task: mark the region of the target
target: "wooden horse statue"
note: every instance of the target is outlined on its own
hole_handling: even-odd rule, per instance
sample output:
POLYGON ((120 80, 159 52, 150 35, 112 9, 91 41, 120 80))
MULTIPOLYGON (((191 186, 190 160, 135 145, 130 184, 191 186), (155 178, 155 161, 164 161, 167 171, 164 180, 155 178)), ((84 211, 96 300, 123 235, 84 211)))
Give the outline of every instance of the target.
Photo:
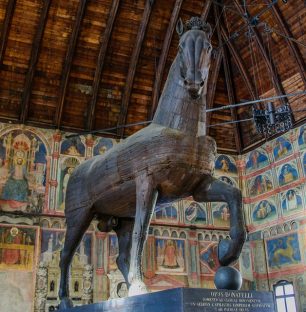
POLYGON ((61 300, 61 309, 71 306, 68 290, 68 277, 69 267, 74 253, 93 217, 106 222, 103 231, 114 229, 118 237, 119 253, 117 260, 118 268, 122 273, 129 288, 129 295, 143 293, 147 291, 143 281, 141 265, 142 252, 147 235, 150 221, 156 205, 191 196, 198 202, 227 202, 230 210, 230 239, 220 241, 218 249, 220 263, 226 266, 238 258, 245 239, 245 230, 242 206, 242 198, 239 190, 212 177, 216 152, 216 145, 214 140, 206 134, 205 116, 207 84, 212 48, 210 40, 211 32, 210 26, 198 18, 193 18, 184 25, 180 19, 177 25, 177 31, 180 37, 179 52, 172 65, 152 123, 145 128, 137 132, 104 154, 89 159, 76 168, 69 179, 66 196, 65 211, 67 222, 67 229, 64 247, 62 251, 60 263, 61 273, 59 296, 61 300))

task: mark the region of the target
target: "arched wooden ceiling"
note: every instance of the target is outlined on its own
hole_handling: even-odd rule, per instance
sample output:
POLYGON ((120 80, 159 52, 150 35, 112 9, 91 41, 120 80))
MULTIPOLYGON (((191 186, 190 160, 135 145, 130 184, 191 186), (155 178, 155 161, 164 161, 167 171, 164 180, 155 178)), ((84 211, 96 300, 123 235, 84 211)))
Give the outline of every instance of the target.
MULTIPOLYGON (((306 43, 306 1, 299 0, 277 1, 272 5, 270 0, 223 0, 166 0, 0 0, 0 120, 18 122, 44 127, 50 127, 76 132, 113 127, 150 120, 154 112, 169 69, 177 51, 178 37, 174 28, 179 17, 184 21, 193 16, 201 16, 209 22, 214 30, 212 40, 215 51, 212 63, 208 91, 208 108, 214 108, 260 97, 286 94, 306 89, 306 73, 305 68, 306 48, 294 40, 306 43), (253 21, 252 36, 246 36, 249 21, 253 21), (261 11, 258 21, 250 20, 261 11), (264 22, 269 26, 272 32, 265 31, 264 22)), ((241 153, 249 149, 262 139, 255 131, 253 121, 209 127, 209 132, 216 140, 221 151, 241 153)), ((251 106, 211 112, 207 114, 208 125, 212 125, 251 117, 251 106)), ((293 111, 306 109, 306 96, 295 96, 288 99, 293 111)), ((112 132, 112 136, 128 136, 142 126, 124 128, 119 127, 112 132)), ((306 111, 294 112, 295 124, 305 122, 306 111)))

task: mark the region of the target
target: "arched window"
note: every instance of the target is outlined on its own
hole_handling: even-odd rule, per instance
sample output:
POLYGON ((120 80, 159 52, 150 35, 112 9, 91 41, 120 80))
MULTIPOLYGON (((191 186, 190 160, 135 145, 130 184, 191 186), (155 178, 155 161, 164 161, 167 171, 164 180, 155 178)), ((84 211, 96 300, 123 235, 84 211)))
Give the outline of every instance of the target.
POLYGON ((79 283, 77 280, 74 285, 74 291, 77 292, 79 291, 79 283))
POLYGON ((277 312, 295 312, 297 311, 296 306, 294 292, 293 284, 287 281, 283 280, 274 285, 274 290, 277 308, 277 312))
POLYGON ((55 289, 55 282, 52 280, 50 284, 50 292, 53 292, 55 289))

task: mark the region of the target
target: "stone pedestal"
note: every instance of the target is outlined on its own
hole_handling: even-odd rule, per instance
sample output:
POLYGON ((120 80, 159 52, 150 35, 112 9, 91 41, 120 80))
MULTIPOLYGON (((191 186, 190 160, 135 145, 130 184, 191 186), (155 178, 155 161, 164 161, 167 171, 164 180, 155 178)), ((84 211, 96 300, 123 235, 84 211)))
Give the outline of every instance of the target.
POLYGON ((125 298, 109 300, 104 302, 73 308, 65 311, 68 312, 154 312, 204 312, 275 312, 273 294, 269 292, 243 291, 212 290, 206 289, 177 288, 159 292, 125 298))

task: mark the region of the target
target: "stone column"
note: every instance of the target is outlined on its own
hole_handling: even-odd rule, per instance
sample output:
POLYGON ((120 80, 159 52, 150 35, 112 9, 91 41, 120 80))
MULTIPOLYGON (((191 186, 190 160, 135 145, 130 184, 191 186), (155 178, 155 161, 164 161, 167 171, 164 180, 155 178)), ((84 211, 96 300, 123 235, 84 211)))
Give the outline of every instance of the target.
POLYGON ((200 287, 200 274, 199 269, 200 267, 198 253, 199 253, 198 248, 197 234, 196 231, 190 231, 189 234, 188 244, 189 254, 189 271, 188 278, 189 286, 192 287, 200 287))
POLYGON ((48 272, 47 268, 43 262, 40 262, 37 272, 36 277, 35 302, 34 300, 34 312, 44 312, 46 303, 48 288, 48 272))
POLYGON ((61 134, 58 129, 53 136, 53 146, 52 150, 51 167, 49 185, 50 185, 49 192, 49 210, 53 210, 53 212, 56 208, 57 203, 56 202, 56 192, 58 184, 57 177, 58 168, 58 164, 60 153, 60 142, 62 138, 61 134))
POLYGON ((149 233, 146 244, 145 253, 144 257, 143 258, 146 263, 144 270, 144 274, 146 278, 150 279, 154 277, 155 275, 155 239, 153 234, 153 230, 150 226, 149 233))
POLYGON ((106 300, 108 297, 108 282, 106 273, 107 273, 107 245, 108 240, 107 239, 107 233, 103 232, 98 232, 94 235, 96 235, 96 277, 94 291, 94 299, 95 301, 99 301, 106 300))
POLYGON ((89 304, 93 302, 93 267, 90 265, 86 265, 83 274, 83 286, 82 303, 85 304, 89 304))

